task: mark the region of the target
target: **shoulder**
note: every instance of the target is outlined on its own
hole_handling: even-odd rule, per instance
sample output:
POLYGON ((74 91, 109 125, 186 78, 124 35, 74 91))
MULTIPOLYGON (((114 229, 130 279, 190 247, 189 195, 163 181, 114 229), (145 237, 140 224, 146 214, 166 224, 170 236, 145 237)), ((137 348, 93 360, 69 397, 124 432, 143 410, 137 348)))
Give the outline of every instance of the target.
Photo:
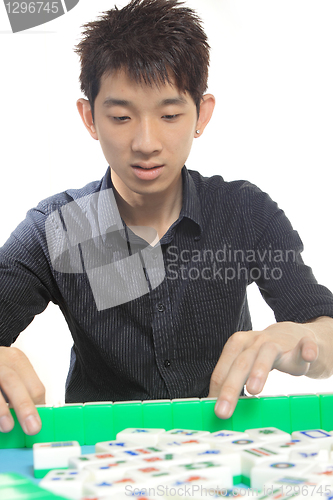
POLYGON ((78 189, 69 189, 51 196, 39 202, 37 206, 30 211, 35 211, 47 216, 54 211, 71 202, 88 197, 93 194, 99 192, 101 188, 102 182, 101 180, 89 183, 83 187, 78 189))
POLYGON ((209 177, 205 177, 196 171, 188 170, 189 174, 195 185, 199 197, 202 201, 206 197, 213 197, 214 201, 226 202, 230 202, 234 204, 240 204, 246 202, 247 200, 251 203, 261 199, 270 199, 269 195, 261 190, 259 187, 247 180, 243 180, 225 181, 222 176, 216 175, 209 177))

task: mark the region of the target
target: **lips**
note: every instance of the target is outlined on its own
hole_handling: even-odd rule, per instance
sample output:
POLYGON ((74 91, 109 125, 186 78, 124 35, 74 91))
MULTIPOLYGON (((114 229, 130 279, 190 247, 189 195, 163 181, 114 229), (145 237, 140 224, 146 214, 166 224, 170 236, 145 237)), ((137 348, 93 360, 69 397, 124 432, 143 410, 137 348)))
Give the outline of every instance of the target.
POLYGON ((136 164, 131 165, 134 173, 135 173, 136 177, 144 181, 148 181, 156 179, 161 173, 163 171, 164 165, 158 165, 150 163, 142 163, 135 165, 136 164))
POLYGON ((152 169, 161 167, 164 165, 156 164, 145 164, 139 163, 141 164, 133 164, 132 167, 137 168, 143 169, 146 170, 152 170, 152 169))

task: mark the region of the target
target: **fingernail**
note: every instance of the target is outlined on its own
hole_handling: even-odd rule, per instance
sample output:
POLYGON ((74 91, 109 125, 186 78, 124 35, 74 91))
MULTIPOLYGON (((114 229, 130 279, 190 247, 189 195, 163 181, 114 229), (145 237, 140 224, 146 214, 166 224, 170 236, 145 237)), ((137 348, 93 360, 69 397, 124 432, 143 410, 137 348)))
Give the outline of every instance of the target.
POLYGON ((25 419, 24 424, 24 429, 23 429, 26 434, 33 435, 37 434, 41 429, 41 422, 40 418, 35 415, 30 415, 25 419))
POLYGON ((7 433, 11 431, 13 427, 13 420, 8 416, 4 416, 0 418, 0 432, 7 433))
POLYGON ((248 389, 250 389, 251 393, 256 393, 260 392, 261 388, 261 380, 258 378, 252 378, 248 380, 248 389))
POLYGON ((215 405, 215 412, 219 418, 228 418, 231 410, 231 406, 229 402, 224 400, 219 402, 215 405))

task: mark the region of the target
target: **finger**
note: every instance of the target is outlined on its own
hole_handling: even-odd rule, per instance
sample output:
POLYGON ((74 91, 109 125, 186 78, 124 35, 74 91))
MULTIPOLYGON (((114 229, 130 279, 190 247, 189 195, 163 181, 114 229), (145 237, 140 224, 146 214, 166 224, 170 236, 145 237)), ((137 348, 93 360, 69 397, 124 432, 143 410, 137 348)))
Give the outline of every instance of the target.
POLYGON ((13 429, 14 425, 14 421, 12 416, 9 410, 8 405, 5 400, 0 390, 0 432, 4 433, 8 433, 9 432, 13 429))
MULTIPOLYGON (((16 415, 23 430, 26 434, 31 435, 37 434, 41 428, 41 420, 32 400, 23 382, 17 373, 8 366, 2 366, 0 369, 0 385, 3 390, 8 396, 9 401, 12 407, 14 408, 16 415)), ((5 424, 8 423, 6 417, 8 417, 8 408, 6 412, 2 406, 0 407, 1 417, 5 416, 5 424)))
POLYGON ((301 355, 304 361, 310 363, 316 360, 319 354, 319 351, 318 346, 314 340, 309 337, 304 337, 300 342, 301 355))
POLYGON ((252 347, 242 352, 233 363, 225 380, 221 388, 215 407, 215 413, 220 418, 230 418, 236 406, 240 394, 248 377, 248 376, 251 371, 258 353, 258 349, 252 347))
POLYGON ((10 347, 6 352, 6 365, 16 372, 21 379, 24 383, 30 397, 35 404, 45 404, 45 389, 29 360, 23 352, 16 348, 10 347))
POLYGON ((209 394, 208 397, 218 397, 220 393, 222 385, 223 385, 234 362, 242 352, 242 351, 248 347, 253 340, 253 336, 251 336, 250 332, 237 332, 229 338, 224 347, 221 355, 216 366, 215 367, 210 380, 209 394))
POLYGON ((318 347, 316 343, 309 337, 302 337, 295 347, 289 351, 285 353, 279 358, 275 362, 273 367, 277 369, 282 372, 288 373, 295 376, 299 376, 304 375, 308 372, 311 362, 315 361, 318 355, 318 347))
POLYGON ((269 374, 273 366, 276 359, 281 353, 281 347, 274 343, 270 342, 264 342, 260 347, 256 358, 246 383, 246 388, 249 393, 253 395, 260 393, 263 389, 266 382, 269 374))

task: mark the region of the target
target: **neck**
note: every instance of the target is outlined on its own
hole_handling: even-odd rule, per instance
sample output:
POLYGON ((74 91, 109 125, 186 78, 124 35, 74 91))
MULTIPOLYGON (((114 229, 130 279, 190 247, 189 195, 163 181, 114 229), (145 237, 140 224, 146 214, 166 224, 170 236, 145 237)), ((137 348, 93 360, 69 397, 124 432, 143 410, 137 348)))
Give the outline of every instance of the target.
POLYGON ((126 189, 122 189, 122 185, 118 181, 119 177, 111 169, 111 176, 115 191, 115 196, 120 214, 122 218, 128 226, 142 226, 155 229, 157 233, 158 239, 161 239, 170 226, 178 219, 182 205, 182 174, 177 178, 174 184, 169 186, 166 191, 155 193, 142 194, 133 192, 126 189))

